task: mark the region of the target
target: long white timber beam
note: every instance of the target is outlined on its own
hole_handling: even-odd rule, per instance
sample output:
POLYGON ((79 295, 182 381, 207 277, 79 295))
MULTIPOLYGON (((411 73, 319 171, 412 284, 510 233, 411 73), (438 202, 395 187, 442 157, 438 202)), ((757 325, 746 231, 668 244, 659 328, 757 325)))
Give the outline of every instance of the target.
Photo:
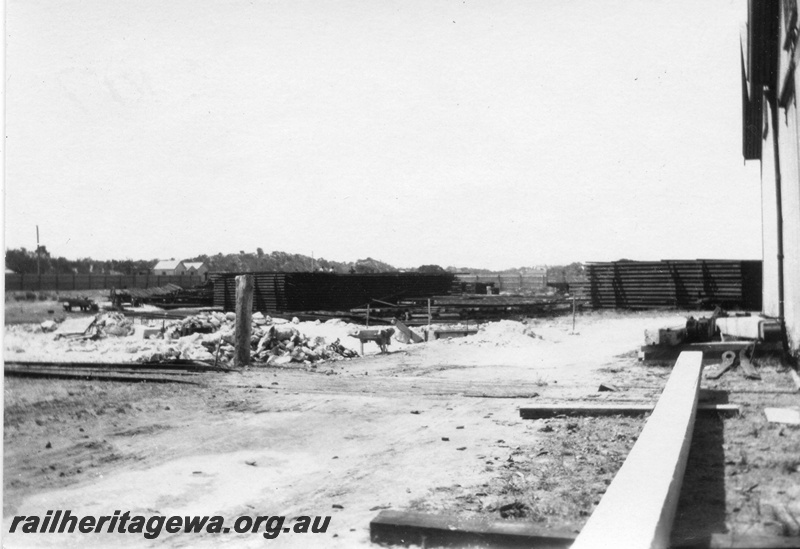
POLYGON ((600 548, 633 549, 668 548, 694 427, 702 368, 703 352, 682 352, 651 415, 631 451, 595 510, 578 536, 571 549, 595 549, 600 548))

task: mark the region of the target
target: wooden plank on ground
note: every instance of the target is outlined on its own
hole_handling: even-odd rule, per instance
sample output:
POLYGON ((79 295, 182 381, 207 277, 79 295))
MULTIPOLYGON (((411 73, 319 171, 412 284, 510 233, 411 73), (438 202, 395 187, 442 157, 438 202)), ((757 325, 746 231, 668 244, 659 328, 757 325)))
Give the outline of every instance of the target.
POLYGON ((409 337, 412 342, 416 343, 420 343, 424 341, 420 335, 413 331, 409 329, 407 325, 402 322, 398 320, 394 320, 393 323, 398 329, 402 333, 408 337, 409 337))
POLYGON ((800 391, 800 375, 798 375, 797 371, 793 369, 790 369, 789 372, 795 385, 797 391, 800 391))
POLYGON ((86 333, 96 320, 95 316, 88 316, 84 317, 74 317, 65 319, 54 333, 56 337, 76 334, 81 335, 86 333))
POLYGON ((757 380, 761 380, 761 377, 756 370, 753 364, 750 359, 747 355, 747 349, 742 349, 739 354, 739 361, 747 379, 757 380))
POLYGON ((703 356, 701 352, 683 352, 678 359, 657 404, 634 446, 595 510, 573 544, 572 549, 592 549, 610 547, 625 549, 667 548, 670 544, 670 537, 689 451, 697 409, 703 356))
POLYGON ((434 339, 439 339, 459 337, 466 337, 472 335, 478 334, 478 328, 465 328, 463 329, 447 329, 435 330, 433 331, 434 339))
MULTIPOLYGON (((579 403, 581 404, 557 405, 551 405, 545 404, 519 408, 521 419, 535 419, 550 418, 560 416, 578 416, 582 417, 619 415, 628 416, 640 416, 653 412, 656 405, 648 403, 644 404, 631 404, 623 403, 617 404, 579 403)), ((698 412, 707 413, 717 413, 725 415, 739 415, 740 407, 734 404, 709 404, 699 404, 697 408, 698 412)))
POLYGON ((710 539, 705 537, 699 540, 676 540, 673 546, 674 549, 790 549, 788 548, 797 549, 800 545, 800 538, 796 536, 792 537, 788 536, 750 535, 737 532, 724 534, 718 533, 713 533, 710 537, 710 539))
POLYGON ((420 513, 386 510, 380 512, 370 523, 370 536, 372 542, 387 545, 430 547, 516 548, 533 547, 544 549, 568 549, 576 537, 570 532, 546 530, 526 522, 471 520, 457 517, 420 513))

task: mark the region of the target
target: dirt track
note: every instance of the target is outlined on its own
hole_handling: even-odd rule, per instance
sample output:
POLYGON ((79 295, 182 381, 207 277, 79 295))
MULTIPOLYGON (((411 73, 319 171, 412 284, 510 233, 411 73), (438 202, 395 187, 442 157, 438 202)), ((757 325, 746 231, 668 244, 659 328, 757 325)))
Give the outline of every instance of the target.
MULTIPOLYGON (((608 424, 579 423, 551 436, 539 421, 521 421, 516 408, 532 401, 596 398, 599 381, 632 380, 624 372, 638 370, 628 396, 654 398, 669 372, 665 369, 639 366, 634 355, 646 327, 673 324, 681 318, 672 313, 649 315, 591 315, 579 320, 578 335, 569 335, 569 320, 541 321, 533 327, 540 338, 513 338, 502 342, 453 340, 403 347, 391 354, 335 363, 326 374, 294 369, 255 369, 242 374, 206 374, 201 387, 6 378, 5 387, 5 532, 13 514, 44 515, 48 509, 70 509, 75 514, 111 515, 116 509, 142 515, 221 515, 231 520, 239 515, 332 515, 326 534, 286 534, 268 542, 277 547, 369 545, 369 521, 381 509, 415 509, 492 515, 491 510, 520 498, 521 491, 508 485, 514 464, 536 445, 545 453, 566 434, 608 432, 608 424)), ((151 542, 138 535, 5 535, 5 547, 209 546, 261 547, 266 541, 258 534, 163 534, 151 542)), ((572 487, 583 487, 580 503, 560 507, 547 499, 548 510, 537 519, 548 527, 579 528, 616 469, 589 455, 591 469, 575 467, 572 487)), ((602 442, 620 463, 640 427, 635 421, 602 442)))

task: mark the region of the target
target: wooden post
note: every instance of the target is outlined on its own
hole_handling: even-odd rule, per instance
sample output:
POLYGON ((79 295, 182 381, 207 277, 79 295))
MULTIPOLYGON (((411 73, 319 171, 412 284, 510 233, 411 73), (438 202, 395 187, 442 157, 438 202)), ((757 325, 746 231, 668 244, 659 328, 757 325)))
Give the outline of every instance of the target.
POLYGON ((574 295, 572 297, 572 331, 574 334, 575 330, 576 312, 576 299, 574 295))
POLYGON ((432 322, 431 302, 431 300, 429 297, 427 301, 428 309, 428 324, 429 328, 432 322))
POLYGON ((368 302, 367 306, 366 315, 366 325, 367 329, 369 327, 370 311, 370 305, 368 302))
POLYGON ((236 277, 236 311, 234 367, 244 367, 249 366, 250 358, 250 347, 253 289, 254 284, 252 275, 240 275, 236 277))

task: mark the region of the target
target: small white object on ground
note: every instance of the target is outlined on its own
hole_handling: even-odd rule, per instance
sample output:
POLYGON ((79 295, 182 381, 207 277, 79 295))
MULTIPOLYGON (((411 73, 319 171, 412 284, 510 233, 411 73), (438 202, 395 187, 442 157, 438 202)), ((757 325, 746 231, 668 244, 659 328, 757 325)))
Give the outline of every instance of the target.
POLYGON ((800 410, 791 408, 765 408, 764 411, 769 423, 781 423, 795 425, 800 425, 800 410))

